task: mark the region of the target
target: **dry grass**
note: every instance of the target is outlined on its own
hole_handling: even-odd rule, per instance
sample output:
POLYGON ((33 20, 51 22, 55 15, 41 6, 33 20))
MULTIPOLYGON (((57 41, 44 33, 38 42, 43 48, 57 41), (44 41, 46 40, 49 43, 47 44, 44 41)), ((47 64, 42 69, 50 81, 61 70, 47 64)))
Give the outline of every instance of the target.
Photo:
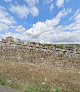
POLYGON ((35 84, 41 86, 45 84, 45 83, 51 86, 55 86, 54 87, 56 86, 61 88, 62 92, 80 92, 80 74, 79 70, 66 70, 58 68, 57 69, 50 65, 45 65, 39 64, 39 65, 27 63, 15 62, 0 62, 0 75, 2 75, 10 79, 10 80, 14 80, 16 82, 27 86, 31 84, 35 84))

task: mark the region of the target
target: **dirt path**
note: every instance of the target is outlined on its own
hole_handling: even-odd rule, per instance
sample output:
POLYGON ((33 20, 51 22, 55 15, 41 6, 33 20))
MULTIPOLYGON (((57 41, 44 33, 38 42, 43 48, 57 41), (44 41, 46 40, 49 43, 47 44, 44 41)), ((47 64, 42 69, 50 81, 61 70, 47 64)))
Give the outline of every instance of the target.
POLYGON ((0 92, 19 92, 21 91, 17 91, 13 89, 1 86, 0 87, 0 92))

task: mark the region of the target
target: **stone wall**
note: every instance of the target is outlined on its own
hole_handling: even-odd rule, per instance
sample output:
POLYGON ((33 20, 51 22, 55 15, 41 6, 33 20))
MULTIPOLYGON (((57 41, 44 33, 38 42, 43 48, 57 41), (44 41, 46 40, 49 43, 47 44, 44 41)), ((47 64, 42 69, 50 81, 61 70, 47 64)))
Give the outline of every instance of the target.
POLYGON ((41 63, 47 64, 54 65, 54 67, 69 68, 73 69, 74 68, 78 68, 79 70, 80 66, 80 53, 79 49, 77 54, 77 52, 66 51, 60 50, 53 48, 40 47, 37 45, 31 46, 33 45, 24 45, 26 46, 20 45, 4 45, 0 46, 0 60, 3 61, 10 61, 23 62, 34 63, 39 64, 39 63, 43 64, 41 63))

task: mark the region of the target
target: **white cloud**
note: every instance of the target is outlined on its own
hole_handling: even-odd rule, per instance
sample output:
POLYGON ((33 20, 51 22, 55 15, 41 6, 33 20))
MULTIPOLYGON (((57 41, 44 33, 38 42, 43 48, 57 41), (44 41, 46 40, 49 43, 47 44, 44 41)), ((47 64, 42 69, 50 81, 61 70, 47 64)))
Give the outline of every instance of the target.
POLYGON ((44 22, 38 22, 32 26, 33 27, 27 30, 25 30, 25 28, 21 25, 20 25, 16 27, 16 31, 20 32, 18 33, 14 33, 14 34, 9 32, 4 35, 6 36, 11 35, 15 37, 15 38, 19 38, 24 40, 31 41, 39 42, 44 43, 79 43, 80 41, 80 22, 78 21, 79 17, 79 15, 80 13, 78 13, 76 14, 74 19, 74 23, 69 24, 71 25, 65 25, 67 26, 61 25, 59 24, 62 18, 69 14, 71 11, 71 9, 67 9, 67 10, 64 9, 60 12, 59 12, 57 16, 51 20, 47 20, 44 22))
POLYGON ((20 25, 16 27, 16 31, 19 32, 25 32, 25 28, 21 25, 20 25))
POLYGON ((78 14, 76 14, 75 19, 77 21, 79 21, 80 19, 80 10, 78 14))
POLYGON ((38 8, 35 6, 28 7, 24 5, 23 6, 19 5, 12 5, 10 11, 18 15, 20 19, 21 18, 27 18, 30 14, 35 17, 36 16, 38 16, 39 12, 38 8))
POLYGON ((33 15, 31 16, 35 16, 33 17, 38 16, 39 12, 40 11, 36 8, 38 7, 33 6, 35 7, 31 7, 29 12, 33 15))
POLYGON ((64 7, 63 6, 64 2, 64 0, 57 0, 57 4, 56 4, 58 8, 64 7))
POLYGON ((35 41, 43 43, 70 43, 68 44, 73 43, 79 43, 80 41, 80 23, 76 25, 75 26, 76 21, 73 23, 69 25, 65 26, 61 25, 60 27, 59 23, 62 17, 66 16, 69 12, 70 13, 71 10, 67 10, 67 11, 64 10, 60 12, 55 18, 51 20, 47 20, 44 22, 38 22, 35 24, 34 24, 32 28, 26 31, 26 33, 24 33, 24 36, 23 40, 24 38, 31 41, 35 41), (74 30, 72 32, 68 30, 74 30), (67 30, 69 31, 64 31, 67 30), (77 31, 74 31, 75 30, 77 31))
POLYGON ((13 17, 10 16, 4 7, 0 7, 0 31, 6 31, 10 29, 11 27, 12 29, 12 25, 13 27, 16 23, 13 17))
POLYGON ((51 15, 53 15, 54 3, 53 1, 55 0, 43 0, 43 6, 45 7, 46 4, 49 9, 51 13, 51 15))
POLYGON ((6 2, 11 2, 13 0, 3 0, 6 2))
POLYGON ((66 3, 70 1, 71 0, 57 0, 57 3, 56 4, 58 8, 59 8, 63 7, 65 2, 66 2, 66 3))
POLYGON ((11 10, 10 8, 11 12, 12 12, 17 14, 20 18, 24 18, 28 16, 29 14, 29 9, 25 6, 18 5, 15 5, 11 6, 11 10))
POLYGON ((39 0, 26 0, 27 4, 31 7, 36 6, 39 2, 39 0))
POLYGON ((63 37, 60 38, 59 34, 62 32, 60 30, 60 33, 58 28, 55 27, 59 24, 59 23, 62 18, 63 17, 64 17, 69 13, 71 12, 68 10, 66 12, 64 8, 55 18, 51 20, 47 20, 44 22, 37 22, 37 23, 33 25, 33 27, 28 30, 24 33, 24 38, 22 36, 22 39, 25 39, 32 41, 35 41, 47 43, 52 43, 58 41, 63 37), (59 36, 59 40, 58 39, 59 36))
POLYGON ((1 38, 5 38, 9 36, 13 36, 15 39, 18 38, 20 39, 21 38, 21 34, 18 33, 6 32, 2 35, 0 35, 1 38))
POLYGON ((50 11, 52 15, 53 13, 53 11, 54 7, 52 3, 50 6, 50 11))
POLYGON ((72 17, 68 20, 70 21, 74 19, 76 15, 80 12, 79 8, 74 14, 75 15, 71 16, 72 17))
POLYGON ((53 2, 53 0, 45 0, 47 4, 49 4, 53 2))
MULTIPOLYGON (((72 30, 77 31, 75 30, 80 30, 80 11, 79 8, 69 20, 70 21, 71 21, 73 22, 69 25, 64 27, 66 28, 63 29, 67 30, 65 29, 70 30, 72 30)), ((61 28, 62 30, 62 27, 61 28)))

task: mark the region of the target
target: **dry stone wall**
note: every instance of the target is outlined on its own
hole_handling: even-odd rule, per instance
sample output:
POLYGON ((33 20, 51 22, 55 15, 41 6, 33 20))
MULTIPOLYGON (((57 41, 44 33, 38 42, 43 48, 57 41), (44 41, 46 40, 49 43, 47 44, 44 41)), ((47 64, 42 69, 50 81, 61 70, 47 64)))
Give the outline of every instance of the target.
POLYGON ((0 60, 3 61, 11 61, 16 62, 14 61, 19 62, 25 62, 39 64, 39 63, 43 64, 41 63, 53 65, 55 67, 68 68, 70 69, 71 67, 71 69, 78 68, 79 70, 80 66, 80 54, 79 50, 77 54, 77 52, 65 51, 57 50, 53 48, 54 49, 49 49, 48 47, 48 50, 45 46, 44 48, 36 46, 33 46, 29 45, 31 46, 24 45, 26 46, 20 45, 4 45, 0 46, 0 60))

